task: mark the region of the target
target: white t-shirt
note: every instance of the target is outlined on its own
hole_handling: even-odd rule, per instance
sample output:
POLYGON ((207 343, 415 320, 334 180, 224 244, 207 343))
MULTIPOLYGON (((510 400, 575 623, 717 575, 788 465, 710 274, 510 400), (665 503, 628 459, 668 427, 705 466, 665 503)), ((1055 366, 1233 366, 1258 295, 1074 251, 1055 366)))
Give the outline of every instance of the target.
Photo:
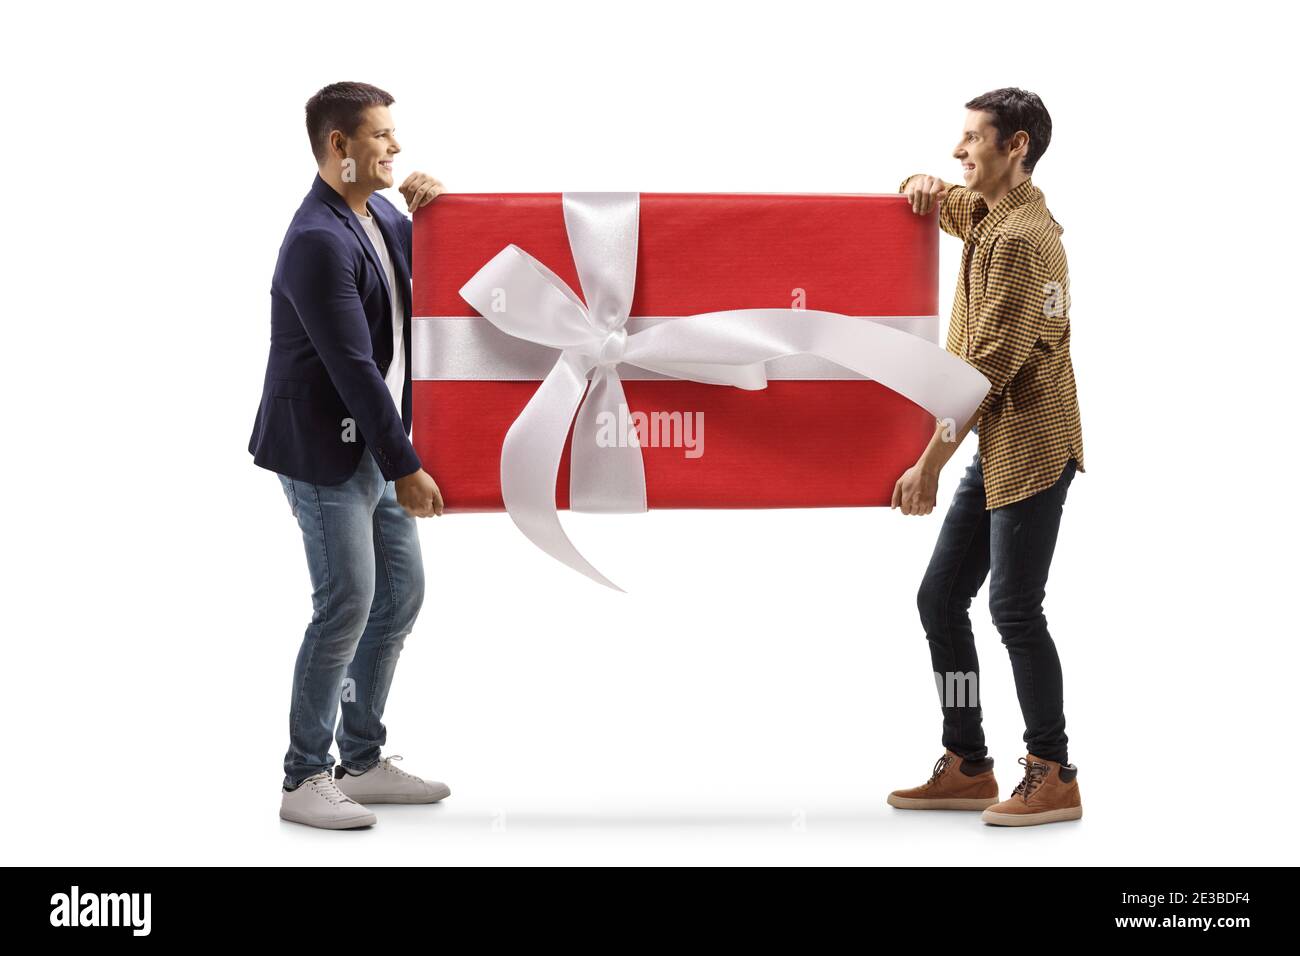
POLYGON ((393 357, 385 378, 398 410, 401 415, 406 363, 403 331, 404 317, 403 300, 398 290, 395 270, 386 244, 374 216, 357 216, 370 239, 386 274, 392 311, 393 345, 393 357))

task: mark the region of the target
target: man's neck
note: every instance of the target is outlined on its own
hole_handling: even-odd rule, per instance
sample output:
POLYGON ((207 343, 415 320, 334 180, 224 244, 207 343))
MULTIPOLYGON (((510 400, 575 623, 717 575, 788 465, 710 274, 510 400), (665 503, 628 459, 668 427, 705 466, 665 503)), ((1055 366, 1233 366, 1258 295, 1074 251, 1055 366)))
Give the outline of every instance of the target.
POLYGON ((322 179, 340 195, 357 216, 366 219, 369 215, 366 203, 374 191, 357 183, 344 182, 340 171, 331 169, 320 169, 319 173, 322 179))
POLYGON ((1008 178, 998 182, 995 186, 980 193, 986 205, 991 212, 997 204, 1014 189, 1030 178, 1028 174, 1018 171, 1008 178))

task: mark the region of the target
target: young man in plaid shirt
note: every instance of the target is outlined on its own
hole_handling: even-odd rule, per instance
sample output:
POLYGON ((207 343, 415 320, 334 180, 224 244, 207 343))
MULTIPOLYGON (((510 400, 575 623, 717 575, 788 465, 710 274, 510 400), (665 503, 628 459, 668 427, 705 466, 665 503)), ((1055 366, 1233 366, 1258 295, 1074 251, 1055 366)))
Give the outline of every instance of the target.
POLYGON ((927 215, 938 205, 940 228, 965 242, 946 347, 983 373, 993 385, 969 423, 940 422, 920 460, 897 481, 892 503, 906 514, 929 514, 935 507, 939 471, 972 428, 979 438, 978 451, 959 483, 918 593, 918 605, 941 695, 944 750, 925 785, 892 792, 887 802, 901 809, 979 809, 986 824, 1022 826, 1078 819, 1082 812, 1076 766, 1068 762, 1061 667, 1041 606, 1067 491, 1075 473, 1084 471, 1081 425, 1070 351, 1068 271, 1058 225, 1030 176, 1051 140, 1051 119, 1040 98, 1030 92, 1008 87, 972 99, 954 156, 961 164, 964 186, 919 173, 900 185, 916 214, 927 215), (1010 657, 1025 726, 1024 776, 1009 798, 1001 802, 982 728, 976 649, 968 610, 984 579, 991 576, 989 609, 1010 657))

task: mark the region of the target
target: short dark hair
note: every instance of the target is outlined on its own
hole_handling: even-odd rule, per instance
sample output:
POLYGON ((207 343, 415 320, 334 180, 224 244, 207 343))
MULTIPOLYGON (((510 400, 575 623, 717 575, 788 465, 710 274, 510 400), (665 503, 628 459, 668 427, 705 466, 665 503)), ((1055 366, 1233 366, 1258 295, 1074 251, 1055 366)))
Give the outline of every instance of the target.
POLYGON ((1022 168, 1026 174, 1030 174, 1050 143, 1052 127, 1051 118, 1041 99, 1034 93, 1017 88, 1001 88, 978 96, 965 104, 967 109, 987 112, 993 116, 993 124, 998 132, 998 149, 1004 148, 1008 140, 1018 131, 1025 131, 1029 138, 1028 150, 1022 161, 1022 168))
POLYGON ((305 108, 307 129, 312 149, 318 163, 323 162, 328 154, 328 142, 330 133, 337 129, 349 137, 354 135, 361 121, 363 111, 374 106, 390 106, 395 100, 388 92, 369 84, 354 82, 337 82, 322 88, 308 100, 305 108))

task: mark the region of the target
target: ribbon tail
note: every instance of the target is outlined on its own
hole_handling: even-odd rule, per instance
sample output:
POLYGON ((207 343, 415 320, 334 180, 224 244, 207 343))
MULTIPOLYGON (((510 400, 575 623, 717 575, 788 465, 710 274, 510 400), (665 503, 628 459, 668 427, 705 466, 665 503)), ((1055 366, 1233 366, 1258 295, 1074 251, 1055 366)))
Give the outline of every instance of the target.
POLYGON ((717 382, 721 376, 719 366, 734 366, 738 387, 762 387, 762 383, 746 381, 754 365, 793 354, 810 354, 826 359, 893 389, 940 419, 953 419, 960 425, 970 418, 990 388, 989 380, 966 361, 936 344, 896 328, 836 313, 789 309, 753 309, 700 313, 651 326, 629 337, 624 360, 641 367, 689 376, 691 369, 708 371, 706 381, 717 382))
POLYGON ((555 485, 567 436, 587 387, 586 370, 580 358, 565 353, 556 364, 510 428, 503 443, 500 467, 501 486, 505 508, 518 528, 541 550, 598 583, 619 591, 624 591, 603 575, 581 555, 562 528, 555 504, 555 485))
POLYGON ((586 398, 577 413, 571 450, 570 507, 573 511, 608 513, 637 513, 647 511, 644 463, 637 430, 630 426, 631 418, 621 380, 613 368, 598 368, 586 398))

